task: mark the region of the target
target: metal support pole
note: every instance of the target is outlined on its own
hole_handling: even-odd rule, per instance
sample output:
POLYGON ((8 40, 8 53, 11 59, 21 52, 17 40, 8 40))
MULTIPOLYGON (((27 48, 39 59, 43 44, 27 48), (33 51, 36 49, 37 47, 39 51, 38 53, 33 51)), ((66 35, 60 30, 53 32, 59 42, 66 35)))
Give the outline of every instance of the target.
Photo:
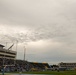
POLYGON ((26 50, 25 45, 24 47, 24 60, 25 62, 26 50))
POLYGON ((4 68, 4 63, 5 59, 3 57, 3 62, 2 71, 2 75, 4 75, 4 71, 5 73, 4 68))
POLYGON ((3 65, 2 75, 4 75, 4 67, 3 65))

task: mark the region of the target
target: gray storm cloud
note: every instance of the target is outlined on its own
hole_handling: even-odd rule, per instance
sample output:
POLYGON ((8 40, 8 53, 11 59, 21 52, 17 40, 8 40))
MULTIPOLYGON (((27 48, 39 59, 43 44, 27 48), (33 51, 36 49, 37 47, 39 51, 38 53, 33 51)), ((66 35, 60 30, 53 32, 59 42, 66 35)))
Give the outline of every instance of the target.
MULTIPOLYGON (((63 44, 63 46, 59 46, 57 49, 55 48, 56 46, 51 49, 50 45, 47 49, 48 49, 47 54, 43 53, 45 54, 42 56, 44 60, 44 57, 48 58, 49 63, 50 61, 50 57, 53 61, 53 56, 55 59, 55 61, 57 61, 56 57, 60 54, 54 51, 57 51, 61 53, 60 56, 62 55, 62 56, 59 61, 62 59, 65 60, 71 55, 70 54, 66 54, 66 59, 65 58, 65 51, 69 51, 72 52, 72 49, 75 53, 76 37, 76 9, 75 11, 76 4, 76 0, 14 0, 0 0, 0 42, 5 42, 9 41, 14 42, 18 41, 20 43, 28 43, 32 41, 32 42, 36 42, 40 40, 53 40, 58 43, 63 44), (52 52, 53 55, 55 52, 55 56, 48 54, 52 52)), ((33 50, 32 45, 30 45, 30 49, 33 50)), ((36 55, 32 55, 32 56, 33 57, 37 56, 36 55)), ((51 41, 47 42, 49 43, 51 41)), ((27 56, 30 57, 31 57, 31 56, 27 56)), ((71 57, 72 58, 75 56, 71 57)))

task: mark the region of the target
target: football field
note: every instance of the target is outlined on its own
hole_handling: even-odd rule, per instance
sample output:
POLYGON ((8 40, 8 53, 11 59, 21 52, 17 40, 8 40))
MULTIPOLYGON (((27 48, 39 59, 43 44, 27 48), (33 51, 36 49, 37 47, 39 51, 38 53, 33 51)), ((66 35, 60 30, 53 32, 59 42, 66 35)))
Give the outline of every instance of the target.
MULTIPOLYGON (((54 75, 76 75, 76 71, 58 71, 60 72, 54 71, 45 71, 43 72, 30 72, 18 73, 20 72, 14 73, 6 73, 3 75, 28 75, 26 74, 31 75, 39 75, 37 74, 42 75, 49 75, 47 74, 54 75)), ((0 75, 2 75, 1 72, 0 75)))

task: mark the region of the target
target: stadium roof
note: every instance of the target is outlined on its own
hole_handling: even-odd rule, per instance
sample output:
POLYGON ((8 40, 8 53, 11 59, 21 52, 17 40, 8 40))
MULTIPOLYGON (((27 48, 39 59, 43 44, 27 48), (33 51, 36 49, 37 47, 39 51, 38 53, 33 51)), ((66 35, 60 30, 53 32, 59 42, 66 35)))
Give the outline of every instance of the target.
POLYGON ((0 44, 0 47, 5 47, 5 46, 0 44))

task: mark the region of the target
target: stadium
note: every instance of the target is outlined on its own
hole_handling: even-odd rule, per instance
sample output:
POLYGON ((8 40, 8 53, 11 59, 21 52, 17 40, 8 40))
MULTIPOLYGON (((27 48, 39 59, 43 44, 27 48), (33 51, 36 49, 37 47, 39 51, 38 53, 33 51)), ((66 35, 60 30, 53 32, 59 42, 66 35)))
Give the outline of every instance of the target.
POLYGON ((5 72, 18 72, 23 71, 21 72, 32 71, 43 71, 49 69, 47 68, 51 68, 50 67, 48 63, 41 63, 35 62, 31 62, 24 60, 20 60, 16 59, 17 53, 16 51, 11 50, 11 49, 13 45, 11 46, 7 49, 4 48, 5 46, 1 44, 0 45, 0 71, 3 71, 3 68, 5 72))

